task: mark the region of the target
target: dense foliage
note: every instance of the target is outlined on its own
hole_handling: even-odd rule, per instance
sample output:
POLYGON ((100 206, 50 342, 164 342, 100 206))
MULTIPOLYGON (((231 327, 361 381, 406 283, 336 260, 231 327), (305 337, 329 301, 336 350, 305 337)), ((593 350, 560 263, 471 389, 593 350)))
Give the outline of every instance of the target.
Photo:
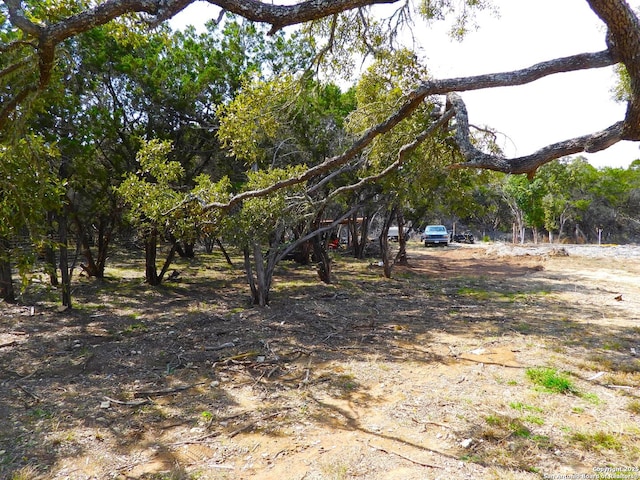
MULTIPOLYGON (((640 237, 640 165, 637 161, 627 169, 595 169, 579 156, 543 165, 532 179, 473 169, 450 169, 464 158, 441 95, 415 99, 414 91, 430 76, 411 50, 382 48, 383 37, 371 37, 372 62, 353 87, 345 90, 306 69, 313 58, 327 68, 345 52, 351 33, 344 31, 332 57, 321 43, 312 41, 302 33, 269 35, 255 24, 228 16, 219 24, 210 23, 202 34, 192 28, 175 32, 163 26, 150 33, 127 17, 64 40, 58 68, 52 70, 46 91, 23 109, 2 136, 0 196, 3 222, 0 226, 0 255, 2 297, 12 299, 12 264, 27 278, 36 252, 45 252, 45 269, 55 287, 62 274, 63 304, 70 306, 71 280, 76 263, 69 251, 83 258, 80 267, 85 275, 103 279, 110 247, 140 249, 145 251, 145 280, 153 286, 162 283, 175 255, 194 255, 196 245, 233 247, 243 254, 253 302, 266 305, 276 264, 287 257, 308 263, 313 254, 321 280, 331 282, 329 241, 345 222, 342 239, 354 257, 380 256, 389 277, 393 263, 404 261, 405 235, 400 235, 400 254, 391 260, 385 234, 391 225, 401 225, 400 231, 419 231, 427 223, 444 223, 452 229, 471 229, 477 237, 508 241, 637 242, 640 237), (411 105, 411 116, 389 120, 389 113, 401 105, 411 105), (157 266, 159 246, 166 255, 157 266)), ((472 136, 473 143, 499 155, 487 128, 472 136)), ((446 14, 448 2, 421 2, 426 17, 446 14)), ((342 17, 333 24, 327 20, 310 25, 310 30, 325 33, 345 25, 342 17)), ((20 36, 6 21, 1 30, 7 42, 20 36)), ((371 23, 370 34, 382 32, 381 26, 371 23)), ((13 86, 34 80, 27 75, 13 86)), ((67 10, 46 15, 68 15, 67 10)), ((458 34, 467 27, 457 23, 458 34)))

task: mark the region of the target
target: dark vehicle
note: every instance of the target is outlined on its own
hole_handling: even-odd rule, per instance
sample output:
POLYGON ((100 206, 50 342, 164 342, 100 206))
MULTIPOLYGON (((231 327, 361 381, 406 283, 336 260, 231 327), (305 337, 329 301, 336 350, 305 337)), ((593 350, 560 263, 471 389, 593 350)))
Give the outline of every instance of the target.
POLYGON ((441 225, 428 225, 425 230, 422 236, 425 246, 438 245, 447 246, 449 242, 449 234, 445 226, 441 225))
POLYGON ((472 233, 467 231, 462 234, 457 234, 453 235, 452 241, 458 243, 462 243, 473 244, 475 243, 475 239, 472 233))

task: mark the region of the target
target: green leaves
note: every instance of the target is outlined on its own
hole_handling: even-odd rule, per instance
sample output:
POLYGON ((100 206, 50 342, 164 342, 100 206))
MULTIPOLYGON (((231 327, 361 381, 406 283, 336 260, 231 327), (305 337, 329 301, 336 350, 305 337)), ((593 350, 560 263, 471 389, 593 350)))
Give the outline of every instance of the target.
POLYGON ((475 13, 485 10, 489 10, 496 14, 497 10, 491 0, 421 0, 419 4, 419 12, 425 19, 431 21, 435 20, 442 21, 446 19, 451 20, 451 26, 449 32, 451 37, 458 40, 462 40, 470 30, 475 30, 479 27, 475 17, 475 13))
POLYGON ((167 186, 172 182, 178 182, 184 173, 184 169, 180 163, 176 161, 165 161, 170 152, 172 147, 170 142, 154 139, 145 143, 138 153, 136 157, 140 165, 140 169, 137 175, 151 175, 156 181, 157 185, 167 186))
POLYGON ((46 212, 57 210, 61 207, 64 190, 62 184, 58 181, 50 161, 56 158, 58 154, 57 149, 53 146, 45 143, 41 137, 29 135, 15 141, 0 143, 0 219, 0 237, 8 237, 19 234, 26 227, 35 239, 41 234, 45 223, 46 212))
POLYGON ((136 157, 140 165, 139 172, 128 174, 121 185, 117 187, 117 191, 129 208, 128 213, 130 222, 144 230, 152 227, 159 228, 163 226, 169 229, 173 230, 175 226, 176 215, 169 215, 168 212, 178 205, 184 197, 172 183, 178 181, 184 172, 181 165, 175 161, 167 161, 167 157, 171 149, 171 143, 166 141, 153 140, 143 144, 136 157))
POLYGON ((39 246, 45 241, 47 224, 47 213, 61 210, 65 198, 66 186, 58 180, 54 169, 58 154, 55 147, 44 142, 42 138, 34 135, 27 135, 17 140, 0 144, 0 228, 1 254, 10 256, 15 263, 21 276, 23 288, 28 284, 28 273, 31 269, 34 258, 34 246, 39 246), (28 233, 30 242, 19 242, 17 246, 10 250, 4 244, 10 245, 8 240, 24 235, 25 231, 28 233))
MULTIPOLYGON (((301 183, 290 187, 282 188, 267 196, 252 198, 244 201, 241 210, 230 219, 233 226, 227 237, 233 236, 233 240, 239 247, 243 247, 252 242, 264 244, 268 246, 276 232, 284 232, 285 227, 290 227, 305 219, 309 206, 303 194, 305 186, 301 183)), ((298 165, 285 168, 278 168, 256 171, 248 173, 248 180, 244 187, 245 191, 258 190, 299 175, 307 169, 304 165, 298 165)))
POLYGON ((229 195, 230 183, 227 177, 214 183, 208 175, 203 174, 196 177, 193 189, 188 191, 181 181, 184 170, 179 162, 168 159, 172 151, 171 142, 156 140, 144 142, 136 157, 140 167, 137 172, 128 174, 116 190, 127 207, 127 218, 143 235, 152 230, 161 232, 166 236, 181 240, 195 241, 201 231, 205 231, 210 234, 214 234, 221 221, 221 212, 203 207, 209 203, 226 201, 229 195))
POLYGON ((292 77, 285 77, 271 82, 255 81, 247 84, 241 93, 237 95, 235 99, 227 105, 222 105, 218 111, 221 120, 218 136, 224 147, 228 148, 231 154, 248 165, 265 162, 267 158, 265 147, 267 142, 274 141, 280 125, 279 120, 285 115, 279 115, 283 110, 288 94, 293 88, 292 77))

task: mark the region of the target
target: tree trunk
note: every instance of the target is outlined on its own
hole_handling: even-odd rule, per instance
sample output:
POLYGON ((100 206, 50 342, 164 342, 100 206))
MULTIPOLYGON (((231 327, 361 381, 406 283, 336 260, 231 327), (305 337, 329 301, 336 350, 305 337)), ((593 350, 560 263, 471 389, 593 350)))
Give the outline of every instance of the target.
POLYGON ((353 254, 355 258, 360 259, 364 258, 368 240, 368 234, 370 218, 366 212, 363 213, 363 217, 359 223, 357 217, 357 211, 353 216, 350 223, 350 227, 353 245, 353 254))
POLYGON ((408 265, 407 253, 406 249, 407 239, 405 233, 405 221, 403 212, 402 208, 399 207, 396 215, 398 228, 398 237, 399 249, 397 254, 395 258, 395 264, 402 265, 408 265))
POLYGON ((355 212, 351 217, 348 224, 349 238, 348 246, 352 247, 353 255, 357 259, 361 249, 360 246, 360 239, 358 231, 357 212, 355 212))
POLYGON ((384 221, 381 234, 379 238, 380 249, 381 251, 381 256, 383 264, 383 270, 385 278, 391 278, 392 268, 391 263, 389 257, 389 251, 388 232, 392 222, 397 210, 397 206, 395 204, 389 212, 384 221))
POLYGON ((202 243, 205 249, 205 254, 209 254, 213 253, 213 250, 216 239, 213 238, 207 235, 202 239, 202 243))
POLYGON ((86 264, 82 264, 82 268, 90 277, 94 277, 100 279, 104 279, 104 273, 112 231, 112 227, 108 221, 102 220, 98 223, 97 236, 97 249, 95 257, 91 249, 91 239, 83 225, 76 219, 76 223, 79 233, 79 239, 82 255, 85 258, 86 264))
MULTIPOLYGON (((328 253, 328 237, 323 240, 323 234, 316 234, 311 240, 313 252, 313 257, 317 267, 317 272, 320 280, 324 283, 332 283, 332 268, 331 259, 328 253)), ((321 209, 316 215, 311 225, 312 231, 316 231, 320 230, 324 209, 321 209)))
POLYGON ((379 242, 380 242, 381 254, 383 265, 383 273, 385 278, 391 278, 392 268, 391 263, 389 258, 388 235, 388 227, 380 237, 379 242))
POLYGON ((56 254, 55 250, 51 244, 47 244, 45 247, 45 265, 44 270, 49 276, 50 285, 54 287, 59 287, 59 281, 57 273, 57 267, 58 269, 56 254))
POLYGON ((251 263, 251 259, 249 249, 245 247, 243 250, 245 271, 248 283, 249 284, 252 298, 252 303, 256 303, 258 296, 257 286, 256 286, 252 268, 251 263))
POLYGON ((167 256, 159 273, 157 269, 157 247, 158 235, 157 230, 153 229, 149 236, 145 240, 145 282, 154 287, 160 285, 175 256, 177 244, 173 243, 167 256))
POLYGON ((327 251, 325 242, 323 242, 319 234, 312 239, 314 256, 317 263, 317 269, 318 275, 321 281, 328 284, 332 283, 332 270, 331 259, 327 251))
POLYGON ((0 296, 4 301, 11 302, 15 302, 15 293, 12 280, 12 271, 10 259, 10 241, 5 238, 0 238, 0 296))
POLYGON ((182 258, 195 258, 195 244, 191 242, 175 242, 174 240, 175 246, 175 250, 178 255, 182 258))
POLYGON ((233 266, 233 264, 227 252, 221 242, 219 238, 216 238, 216 242, 224 256, 226 260, 229 265, 233 266))
POLYGON ((45 263, 44 269, 45 273, 49 275, 50 285, 54 287, 59 287, 59 281, 57 273, 57 267, 58 269, 56 254, 54 247, 55 237, 55 215, 52 211, 47 214, 47 221, 49 228, 48 235, 48 240, 45 245, 44 249, 45 263))
POLYGON ((165 275, 172 263, 175 256, 177 245, 176 243, 173 243, 169 252, 166 258, 160 273, 157 277, 158 285, 161 283, 165 275))
POLYGON ((81 266, 82 270, 90 277, 103 278, 99 274, 98 268, 90 248, 90 241, 89 237, 81 226, 78 221, 75 226, 79 227, 78 241, 80 244, 81 253, 85 260, 86 264, 82 262, 81 266))
POLYGON ((145 282, 153 286, 159 285, 159 283, 156 263, 157 255, 157 232, 154 228, 145 239, 145 282))
POLYGON ((59 226, 60 262, 59 264, 61 273, 62 301, 62 306, 69 308, 72 308, 71 290, 71 275, 69 267, 68 250, 68 239, 67 216, 65 211, 58 219, 59 226))
POLYGON ((270 280, 268 276, 268 269, 265 269, 264 258, 259 243, 253 243, 253 254, 256 272, 255 287, 255 292, 253 300, 253 303, 262 307, 266 306, 269 302, 269 292, 270 280))
POLYGON ((104 273, 108 254, 108 250, 114 229, 115 220, 113 220, 105 226, 103 221, 100 222, 98 230, 98 248, 96 258, 96 277, 100 279, 104 279, 104 273))
MULTIPOLYGON (((245 271, 250 288, 252 297, 252 304, 263 307, 269 304, 269 296, 270 280, 268 277, 268 269, 265 269, 264 261, 264 257, 258 243, 252 243, 252 249, 253 253, 251 254, 248 247, 244 249, 244 259, 245 271), (255 277, 252 266, 251 255, 253 255, 253 261, 255 268, 255 277)), ((274 272, 272 268, 271 275, 274 272)))

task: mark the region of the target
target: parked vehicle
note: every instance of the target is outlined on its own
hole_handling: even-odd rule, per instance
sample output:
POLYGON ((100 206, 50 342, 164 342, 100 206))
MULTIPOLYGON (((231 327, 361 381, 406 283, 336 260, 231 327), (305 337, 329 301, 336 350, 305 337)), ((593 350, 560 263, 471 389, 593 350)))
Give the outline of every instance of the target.
POLYGON ((449 242, 449 233, 444 225, 428 225, 425 229, 422 236, 424 243, 425 247, 433 245, 438 245, 447 246, 449 242))
POLYGON ((475 240, 474 235, 469 231, 467 231, 461 234, 457 234, 453 235, 452 241, 457 243, 461 243, 474 244, 475 240))
MULTIPOLYGON (((389 241, 395 242, 399 241, 399 227, 394 226, 390 227, 389 227, 387 236, 389 241)), ((404 232, 404 238, 408 240, 410 236, 409 229, 405 227, 404 232)))

